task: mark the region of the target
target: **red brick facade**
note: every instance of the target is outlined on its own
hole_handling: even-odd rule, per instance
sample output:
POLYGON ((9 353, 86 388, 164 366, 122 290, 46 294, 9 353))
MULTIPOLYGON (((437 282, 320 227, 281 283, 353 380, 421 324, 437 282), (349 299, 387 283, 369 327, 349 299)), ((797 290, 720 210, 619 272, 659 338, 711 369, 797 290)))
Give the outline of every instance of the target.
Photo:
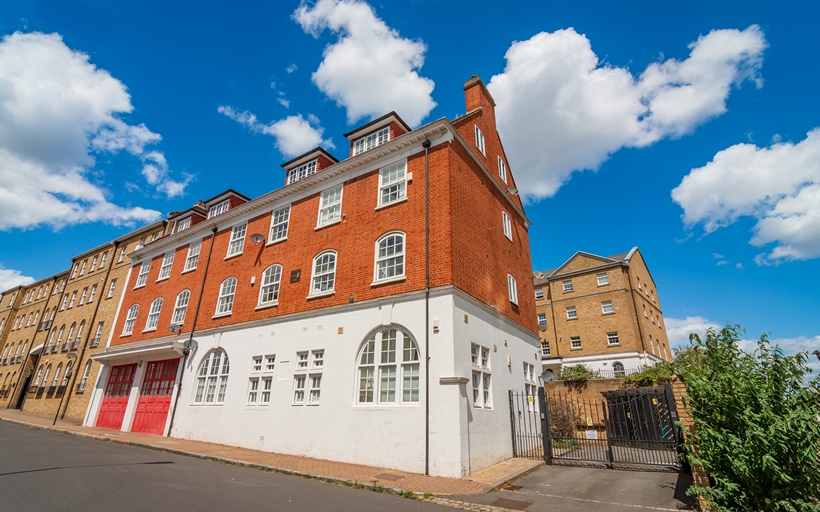
MULTIPOLYGON (((425 290, 425 153, 418 132, 435 125, 442 136, 429 148, 430 232, 430 287, 454 286, 533 332, 537 328, 527 225, 519 197, 510 195, 505 188, 515 186, 508 166, 506 184, 500 182, 495 162, 504 153, 497 135, 493 111, 489 107, 473 118, 484 130, 487 156, 475 151, 472 121, 460 118, 457 129, 447 121, 438 121, 407 134, 399 122, 391 120, 391 140, 382 146, 338 163, 281 190, 282 197, 270 206, 261 206, 267 195, 241 208, 248 216, 227 215, 208 220, 208 226, 217 228, 196 326, 197 331, 336 306, 425 290), (374 264, 377 240, 391 230, 405 233, 405 279, 374 285, 374 264), (401 150, 407 157, 406 199, 379 208, 379 169, 398 160, 391 152, 401 150), (340 221, 317 228, 321 192, 339 183, 323 184, 321 175, 332 176, 338 169, 344 177, 340 221), (325 250, 337 251, 334 294, 310 298, 313 258, 325 250), (263 271, 274 263, 282 266, 278 305, 257 309, 263 271), (288 204, 286 194, 293 189, 287 239, 267 244, 273 209, 288 204), (221 283, 230 276, 238 279, 232 314, 214 318, 221 283), (232 227, 249 217, 242 254, 226 258, 232 227), (509 301, 507 274, 517 281, 518 306, 509 301), (512 242, 503 234, 502 209, 511 217, 513 234, 512 242), (262 234, 265 242, 251 242, 251 234, 262 234), (291 283, 291 273, 301 271, 299 280, 291 283), (348 162, 367 162, 357 167, 348 162)), ((185 232, 167 237, 157 247, 170 245, 178 238, 170 278, 157 282, 164 255, 149 246, 140 253, 152 255, 151 267, 146 285, 135 289, 141 261, 134 263, 113 335, 112 346, 167 336, 178 292, 188 289, 191 293, 182 332, 190 332, 212 239, 211 232, 196 230, 202 243, 196 271, 182 272, 193 232, 185 232), (156 330, 143 332, 152 302, 160 296, 164 300, 156 330), (129 307, 137 303, 140 309, 131 335, 121 336, 129 307)), ((467 90, 468 108, 473 89, 483 93, 481 103, 489 105, 493 102, 482 85, 467 90)), ((355 140, 372 132, 361 130, 351 142, 351 152, 355 140)))

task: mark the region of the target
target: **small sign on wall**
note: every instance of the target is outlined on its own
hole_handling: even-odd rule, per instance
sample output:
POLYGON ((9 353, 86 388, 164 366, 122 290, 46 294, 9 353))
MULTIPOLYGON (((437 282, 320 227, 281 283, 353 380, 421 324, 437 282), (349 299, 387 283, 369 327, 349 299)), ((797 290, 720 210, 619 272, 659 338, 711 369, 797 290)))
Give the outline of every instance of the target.
POLYGON ((294 270, 291 272, 290 281, 292 283, 299 282, 300 280, 301 273, 301 269, 296 269, 298 270, 294 270))
POLYGON ((598 440, 598 432, 595 430, 586 430, 585 432, 587 441, 588 440, 598 440))

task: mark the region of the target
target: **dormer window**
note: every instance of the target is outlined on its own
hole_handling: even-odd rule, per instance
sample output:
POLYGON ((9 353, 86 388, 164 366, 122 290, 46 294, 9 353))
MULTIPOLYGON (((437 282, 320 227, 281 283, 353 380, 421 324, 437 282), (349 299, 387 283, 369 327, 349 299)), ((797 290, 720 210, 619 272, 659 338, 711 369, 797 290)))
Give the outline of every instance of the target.
POLYGON ((191 223, 191 217, 187 217, 187 218, 180 220, 177 221, 176 226, 175 232, 178 233, 184 230, 189 228, 191 223))
POLYGON ((313 160, 288 171, 287 184, 291 184, 295 182, 305 178, 315 173, 317 169, 317 159, 313 160))
POLYGON ((226 212, 229 208, 229 199, 226 199, 210 207, 208 214, 209 219, 226 212))
POLYGON ((390 135, 389 127, 386 127, 361 138, 355 141, 353 154, 354 156, 383 144, 389 141, 390 135))

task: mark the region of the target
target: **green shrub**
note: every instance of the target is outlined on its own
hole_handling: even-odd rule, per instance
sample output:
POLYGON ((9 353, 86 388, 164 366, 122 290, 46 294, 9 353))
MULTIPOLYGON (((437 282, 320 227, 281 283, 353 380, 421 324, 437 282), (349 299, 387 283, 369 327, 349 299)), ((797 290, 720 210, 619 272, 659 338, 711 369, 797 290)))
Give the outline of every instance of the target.
POLYGON ((633 373, 624 377, 624 383, 628 386, 639 387, 654 386, 669 383, 671 378, 674 374, 672 365, 664 361, 653 366, 644 367, 640 372, 633 373))
POLYGON ((559 378, 559 380, 566 381, 573 381, 584 382, 591 379, 596 379, 600 378, 599 372, 595 371, 583 364, 577 364, 579 365, 568 366, 564 366, 561 371, 559 378))
POLYGON ((692 486, 690 494, 702 494, 714 511, 820 511, 820 461, 818 457, 820 450, 820 378, 808 379, 807 353, 786 356, 778 346, 772 347, 766 336, 762 336, 753 354, 747 353, 739 349, 740 326, 727 326, 718 332, 710 328, 704 340, 696 335, 690 335, 690 348, 677 357, 673 367, 686 385, 687 391, 684 402, 692 414, 695 427, 687 435, 687 459, 694 466, 702 466, 710 477, 710 488, 692 486))

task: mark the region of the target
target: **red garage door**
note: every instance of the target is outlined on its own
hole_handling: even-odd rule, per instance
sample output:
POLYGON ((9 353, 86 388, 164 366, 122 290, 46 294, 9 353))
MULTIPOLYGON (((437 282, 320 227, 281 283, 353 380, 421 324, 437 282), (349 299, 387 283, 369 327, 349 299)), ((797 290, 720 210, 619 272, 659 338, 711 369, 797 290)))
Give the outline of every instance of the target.
POLYGON ((113 366, 105 389, 105 393, 97 420, 97 427, 114 429, 118 430, 121 428, 137 364, 131 364, 129 365, 113 366))
POLYGON ((178 366, 179 359, 152 362, 148 363, 132 428, 132 432, 142 432, 163 435, 168 411, 170 407, 172 393, 178 366))

